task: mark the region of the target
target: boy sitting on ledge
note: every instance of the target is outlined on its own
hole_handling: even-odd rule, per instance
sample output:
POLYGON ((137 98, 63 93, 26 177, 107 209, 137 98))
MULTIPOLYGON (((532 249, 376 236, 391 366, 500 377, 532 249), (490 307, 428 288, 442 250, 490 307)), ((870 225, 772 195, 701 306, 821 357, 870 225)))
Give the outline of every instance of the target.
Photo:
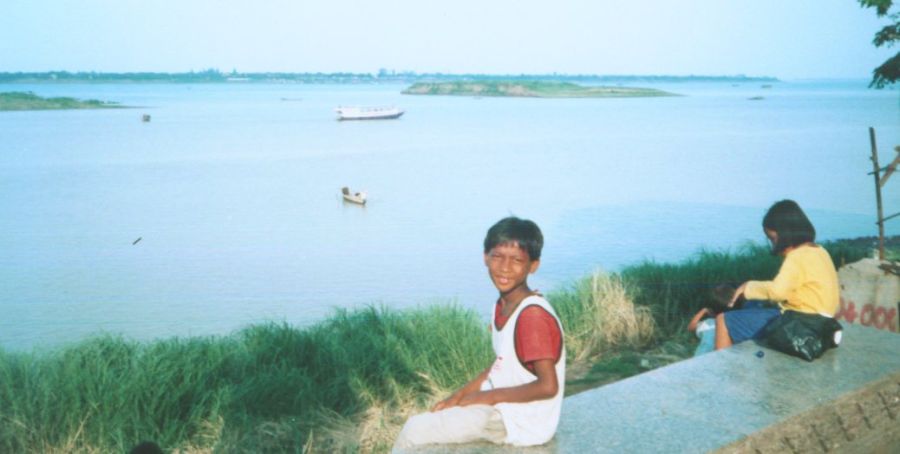
POLYGON ((543 241, 541 231, 534 222, 508 216, 490 228, 484 241, 484 259, 491 281, 499 292, 491 327, 492 343, 495 354, 495 361, 475 378, 449 397, 433 406, 430 412, 413 415, 405 424, 394 445, 395 451, 428 444, 485 441, 522 446, 540 445, 552 439, 558 425, 563 397, 566 361, 561 323, 550 305, 541 295, 528 288, 527 277, 538 269, 543 241))

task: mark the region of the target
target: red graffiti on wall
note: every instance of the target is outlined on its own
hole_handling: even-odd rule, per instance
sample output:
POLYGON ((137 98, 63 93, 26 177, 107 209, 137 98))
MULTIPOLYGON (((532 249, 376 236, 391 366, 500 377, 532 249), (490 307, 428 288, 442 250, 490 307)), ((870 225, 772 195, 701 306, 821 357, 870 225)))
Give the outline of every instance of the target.
POLYGON ((852 301, 846 301, 842 297, 839 310, 835 316, 835 319, 841 319, 845 320, 849 323, 858 323, 862 325, 890 331, 894 332, 898 332, 897 308, 888 309, 881 306, 876 306, 872 303, 864 305, 860 311, 857 311, 856 304, 852 301))

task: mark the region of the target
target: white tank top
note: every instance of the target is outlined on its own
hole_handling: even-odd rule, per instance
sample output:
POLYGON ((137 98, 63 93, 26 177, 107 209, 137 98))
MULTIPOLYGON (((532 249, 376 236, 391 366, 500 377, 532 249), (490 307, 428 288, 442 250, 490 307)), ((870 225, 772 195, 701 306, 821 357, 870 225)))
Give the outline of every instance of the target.
MULTIPOLYGON (((523 403, 501 403, 494 405, 501 414, 507 433, 506 443, 518 446, 528 446, 544 444, 550 440, 555 433, 559 420, 564 391, 566 355, 563 343, 561 355, 555 366, 558 384, 558 390, 556 395, 548 399, 523 403)), ((537 377, 520 363, 515 350, 515 329, 519 315, 526 307, 535 305, 541 307, 554 317, 563 335, 559 319, 550 305, 542 296, 533 295, 524 299, 510 317, 502 329, 497 330, 495 323, 491 323, 492 342, 496 358, 487 379, 482 384, 481 389, 486 390, 516 386, 536 381, 537 377)))

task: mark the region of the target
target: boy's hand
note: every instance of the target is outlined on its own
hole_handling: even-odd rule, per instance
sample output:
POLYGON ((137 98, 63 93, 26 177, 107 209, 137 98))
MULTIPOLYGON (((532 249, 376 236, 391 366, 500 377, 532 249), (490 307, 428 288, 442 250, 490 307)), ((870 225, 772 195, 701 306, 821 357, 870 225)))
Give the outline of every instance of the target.
POLYGON ((464 406, 476 404, 492 405, 495 403, 485 398, 489 397, 489 392, 483 392, 479 391, 479 392, 469 394, 460 399, 457 405, 464 406))
POLYGON ((455 393, 447 398, 437 403, 431 408, 431 412, 435 412, 458 405, 461 398, 457 393, 455 393))
POLYGON ((504 402, 517 403, 522 403, 551 398, 558 392, 559 387, 556 374, 554 361, 549 359, 534 360, 534 372, 537 376, 537 380, 517 386, 502 388, 494 388, 490 390, 470 392, 462 396, 455 405, 464 406, 479 404, 492 405, 504 402))
POLYGON ((431 412, 439 411, 450 407, 459 406, 463 397, 479 390, 482 383, 487 377, 490 371, 492 366, 488 366, 485 370, 463 387, 455 392, 449 397, 437 403, 431 408, 431 412))

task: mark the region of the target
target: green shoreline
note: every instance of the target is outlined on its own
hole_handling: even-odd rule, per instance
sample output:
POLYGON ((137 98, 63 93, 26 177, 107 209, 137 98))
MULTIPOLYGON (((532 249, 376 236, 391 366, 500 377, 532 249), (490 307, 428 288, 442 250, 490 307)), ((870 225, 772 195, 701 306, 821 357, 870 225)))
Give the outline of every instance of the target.
MULTIPOLYGON (((0 452, 125 452, 141 440, 154 440, 167 451, 290 452, 387 452, 401 424, 410 413, 422 410, 481 371, 492 356, 484 321, 472 310, 449 304, 400 311, 377 306, 359 310, 339 310, 325 321, 302 329, 283 323, 254 324, 228 336, 171 338, 142 343, 107 334, 52 351, 8 352, 0 348, 0 452)), ((642 262, 612 275, 587 276, 546 295, 563 322, 568 359, 567 394, 620 379, 689 357, 696 342, 684 328, 689 317, 710 298, 709 290, 718 283, 771 278, 781 264, 763 245, 748 245, 737 251, 701 251, 679 263, 642 262)), ((870 255, 873 241, 860 239, 822 243, 838 266, 870 255)), ((900 237, 890 237, 890 256, 899 257, 900 237)))
POLYGON ((102 101, 93 99, 83 100, 67 97, 56 97, 46 98, 38 96, 31 92, 0 92, 0 111, 56 110, 79 109, 97 109, 120 108, 126 107, 113 102, 102 101))
POLYGON ((436 82, 418 82, 403 90, 401 94, 415 95, 487 96, 496 97, 574 98, 649 97, 674 96, 680 96, 675 94, 656 89, 635 87, 583 86, 568 82, 540 81, 508 81, 476 80, 470 81, 436 82))

